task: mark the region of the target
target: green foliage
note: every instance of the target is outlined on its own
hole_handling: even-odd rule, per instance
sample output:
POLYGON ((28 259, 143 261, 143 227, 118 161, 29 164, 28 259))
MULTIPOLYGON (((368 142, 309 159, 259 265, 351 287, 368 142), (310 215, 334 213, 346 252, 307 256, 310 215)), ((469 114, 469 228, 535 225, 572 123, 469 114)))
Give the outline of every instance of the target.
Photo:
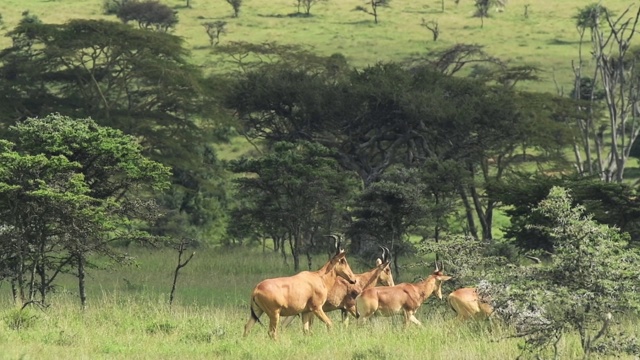
POLYGON ((124 263, 128 258, 107 246, 114 240, 138 240, 148 235, 139 227, 156 219, 158 210, 148 194, 153 191, 161 192, 169 186, 169 168, 142 156, 142 148, 135 139, 117 130, 99 126, 91 119, 74 119, 59 115, 51 115, 41 119, 28 119, 9 128, 9 136, 16 144, 5 141, 0 146, 0 221, 5 227, 0 242, 3 255, 0 259, 0 268, 6 269, 12 282, 18 291, 16 295, 21 302, 33 301, 37 291, 43 303, 57 276, 62 272, 74 271, 80 280, 80 298, 84 306, 84 274, 88 254, 99 254, 124 263))
POLYGON ((133 0, 104 0, 102 5, 103 13, 106 15, 116 15, 118 12, 121 6, 122 6, 128 2, 132 1, 133 0))
POLYGON ((237 18, 239 15, 243 0, 224 0, 232 7, 233 11, 233 17, 237 18))
MULTIPOLYGON (((299 257, 301 253, 310 251, 314 246, 314 238, 331 233, 340 227, 342 211, 350 197, 355 184, 354 179, 339 168, 332 151, 318 144, 303 142, 294 143, 278 142, 273 145, 272 151, 256 159, 245 158, 230 162, 230 168, 232 172, 245 175, 234 180, 240 208, 234 214, 242 225, 251 223, 251 229, 274 239, 283 238, 289 239, 294 259, 294 269, 299 270, 299 257)), ((328 247, 318 246, 324 250, 328 247)))
POLYGON ((168 6, 163 4, 156 0, 146 0, 142 1, 134 0, 123 2, 117 9, 116 16, 125 23, 132 21, 136 22, 141 29, 148 29, 152 28, 158 31, 166 32, 175 27, 178 22, 177 12, 173 10, 168 6))
POLYGON ((446 183, 440 182, 454 176, 452 172, 446 171, 437 172, 438 164, 430 164, 435 166, 422 169, 412 168, 408 169, 400 168, 395 168, 382 176, 381 180, 373 183, 364 189, 351 206, 351 213, 354 221, 350 226, 348 232, 353 240, 352 249, 359 252, 368 249, 377 248, 377 244, 389 246, 394 256, 411 254, 416 251, 408 241, 409 235, 421 235, 427 237, 435 233, 436 239, 439 232, 446 229, 445 220, 454 210, 454 191, 451 187, 456 180, 452 178, 452 183, 446 183))
POLYGON ((556 177, 541 175, 513 174, 500 184, 491 184, 490 191, 494 197, 509 207, 505 209, 505 213, 510 217, 511 223, 505 230, 505 237, 512 240, 517 246, 523 249, 543 249, 547 251, 554 251, 554 241, 549 235, 542 232, 539 227, 529 225, 549 225, 549 219, 532 210, 539 202, 545 198, 553 186, 561 186, 571 191, 574 205, 580 204, 592 215, 594 220, 600 223, 618 227, 623 231, 629 233, 631 243, 635 245, 640 241, 640 203, 633 188, 627 184, 605 183, 597 179, 581 177, 556 177))
POLYGON ((5 312, 2 317, 7 326, 12 330, 19 331, 25 330, 36 325, 39 318, 33 311, 28 308, 15 308, 5 312))
POLYGON ((421 255, 427 255, 435 254, 439 263, 443 263, 445 274, 454 277, 450 282, 454 288, 465 287, 475 287, 482 281, 486 279, 487 275, 497 266, 504 266, 508 259, 500 254, 494 254, 496 246, 480 240, 469 237, 461 236, 450 236, 444 238, 437 242, 433 241, 422 241, 418 247, 421 255))
POLYGON ((640 294, 638 290, 637 264, 640 259, 639 252, 628 246, 628 235, 606 225, 599 224, 586 214, 583 206, 574 206, 571 197, 565 189, 553 186, 547 197, 532 211, 548 220, 547 225, 534 226, 553 240, 555 251, 548 264, 515 269, 507 267, 493 286, 488 287, 497 313, 516 328, 517 336, 525 338, 525 350, 537 353, 551 350, 556 358, 559 352, 557 343, 573 330, 579 334, 583 352, 587 358, 592 351, 607 349, 596 345, 607 339, 611 321, 619 321, 624 313, 636 311, 640 308, 640 294))
POLYGON ((3 124, 10 125, 18 118, 36 115, 43 117, 53 111, 66 115, 90 117, 101 125, 119 129, 140 139, 144 154, 172 168, 173 172, 171 198, 162 197, 162 206, 167 208, 166 215, 156 232, 162 235, 174 234, 173 224, 184 224, 190 234, 202 239, 221 229, 215 236, 219 237, 225 228, 219 224, 224 217, 219 210, 225 206, 225 181, 222 168, 210 143, 220 140, 215 133, 218 123, 222 121, 214 95, 221 84, 212 79, 205 79, 199 69, 186 62, 187 52, 180 38, 166 33, 136 29, 120 23, 100 20, 75 20, 63 24, 22 23, 10 32, 16 46, 4 50, 0 56, 0 73, 12 81, 0 83, 0 87, 13 108, 21 113, 16 116, 0 116, 3 124))
POLYGON ((170 322, 164 321, 166 322, 153 322, 147 325, 146 330, 147 334, 170 334, 175 332, 178 326, 170 322))
POLYGON ((587 29, 592 30, 599 24, 603 22, 606 16, 610 16, 614 15, 605 7, 600 3, 593 3, 579 9, 578 13, 572 17, 575 21, 575 24, 578 29, 587 29))

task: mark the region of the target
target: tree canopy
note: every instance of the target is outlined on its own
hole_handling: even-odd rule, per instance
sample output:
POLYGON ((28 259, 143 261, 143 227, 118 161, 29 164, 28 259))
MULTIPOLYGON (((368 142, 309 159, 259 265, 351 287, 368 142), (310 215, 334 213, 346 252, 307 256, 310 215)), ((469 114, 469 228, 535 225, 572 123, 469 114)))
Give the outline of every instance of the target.
POLYGON ((59 115, 51 115, 41 119, 30 118, 8 128, 12 141, 2 140, 0 154, 0 221, 3 227, 0 238, 2 251, 0 266, 13 285, 14 295, 20 302, 35 301, 38 292, 40 301, 45 302, 46 296, 58 274, 62 272, 71 272, 78 276, 82 306, 87 301, 84 292, 84 278, 89 254, 98 254, 121 262, 125 257, 108 244, 118 241, 146 240, 151 237, 145 230, 145 224, 149 224, 159 216, 153 197, 155 191, 162 191, 168 187, 170 172, 168 168, 143 156, 141 145, 132 137, 124 135, 121 131, 100 126, 90 119, 74 119, 59 115))

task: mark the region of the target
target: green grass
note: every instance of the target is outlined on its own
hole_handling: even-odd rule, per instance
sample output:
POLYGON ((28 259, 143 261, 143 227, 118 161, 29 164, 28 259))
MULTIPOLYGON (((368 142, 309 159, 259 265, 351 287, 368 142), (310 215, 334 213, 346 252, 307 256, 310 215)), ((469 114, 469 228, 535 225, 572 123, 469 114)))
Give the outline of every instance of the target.
MULTIPOLYGON (((222 20, 227 22, 228 33, 222 36, 222 43, 233 41, 263 42, 274 41, 285 44, 300 44, 308 46, 321 54, 343 53, 356 67, 383 61, 398 61, 431 50, 445 48, 457 43, 476 43, 484 45, 488 53, 501 58, 512 60, 514 64, 531 64, 543 69, 542 82, 528 85, 533 90, 555 92, 554 76, 566 93, 570 91, 572 84, 571 60, 576 59, 578 35, 572 18, 580 7, 584 7, 588 2, 577 0, 534 2, 527 0, 511 0, 503 13, 492 12, 481 29, 479 19, 472 17, 474 10, 473 1, 461 1, 459 7, 446 0, 446 11, 440 12, 440 0, 415 1, 393 0, 388 8, 380 9, 380 24, 374 25, 372 16, 353 10, 357 5, 365 5, 364 1, 358 0, 322 2, 313 7, 311 17, 288 17, 296 9, 292 0, 275 0, 271 1, 249 0, 242 5, 239 18, 231 18, 232 9, 224 0, 192 0, 192 8, 185 8, 185 0, 165 0, 161 2, 178 9, 179 21, 175 33, 185 39, 188 48, 192 50, 192 61, 207 70, 214 70, 221 66, 211 52, 202 22, 222 20), (429 31, 420 25, 422 20, 438 20, 441 31, 440 41, 433 42, 429 31), (525 4, 530 4, 528 20, 523 17, 525 4)), ((0 10, 7 30, 12 29, 19 21, 22 11, 27 10, 49 23, 61 23, 71 18, 117 18, 102 15, 102 0, 69 0, 59 1, 37 0, 5 0, 0 3, 0 10)), ((631 3, 626 0, 607 0, 604 5, 619 14, 631 3)), ((10 38, 1 38, 0 46, 4 47, 10 45, 10 38)))
MULTIPOLYGON (((173 309, 167 305, 172 272, 175 266, 176 254, 168 251, 153 252, 138 250, 132 252, 138 259, 138 267, 91 271, 88 285, 89 305, 85 312, 79 310, 74 278, 62 279, 60 288, 50 299, 51 306, 45 309, 29 307, 20 318, 27 319, 19 330, 15 329, 16 310, 10 302, 7 283, 0 285, 0 359, 290 359, 319 359, 324 358, 347 359, 513 359, 519 354, 518 345, 520 340, 507 338, 513 333, 497 323, 493 326, 487 323, 458 323, 446 304, 431 297, 421 308, 416 316, 426 326, 403 329, 400 318, 378 318, 363 327, 353 321, 347 329, 338 323, 339 313, 329 313, 336 325, 330 333, 316 318, 311 336, 302 336, 300 322, 297 318, 291 327, 281 330, 279 342, 270 341, 265 326, 256 324, 248 338, 242 338, 243 327, 249 316, 247 301, 252 287, 263 278, 292 274, 291 267, 283 264, 280 257, 270 252, 263 254, 255 249, 214 249, 201 250, 181 272, 173 309)), ((571 336, 561 342, 562 358, 576 358, 581 356, 577 337, 571 336)), ((415 275, 424 274, 431 269, 410 268, 399 281, 411 280, 415 275)), ((637 334, 637 326, 632 319, 617 325, 637 334)), ((349 259, 356 272, 371 266, 349 259)), ((317 256, 314 266, 319 266, 324 256, 317 256)), ((453 291, 445 282, 444 294, 453 291)))

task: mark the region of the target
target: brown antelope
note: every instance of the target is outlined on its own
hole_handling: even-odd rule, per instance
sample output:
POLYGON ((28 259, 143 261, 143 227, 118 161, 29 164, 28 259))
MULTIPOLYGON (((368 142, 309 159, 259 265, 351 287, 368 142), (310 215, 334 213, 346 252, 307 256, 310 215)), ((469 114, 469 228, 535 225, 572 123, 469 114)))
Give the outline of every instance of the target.
POLYGON ((461 288, 449 294, 448 299, 448 303, 457 314, 457 319, 462 320, 473 318, 485 318, 490 316, 494 310, 487 302, 480 299, 476 288, 461 288))
MULTIPOLYGON (((382 256, 376 260, 376 267, 365 273, 355 275, 356 283, 352 285, 341 277, 337 278, 333 287, 329 290, 326 301, 323 306, 324 313, 340 309, 342 322, 346 325, 348 324, 348 314, 356 315, 356 297, 363 291, 378 284, 386 286, 394 286, 393 277, 390 266, 390 251, 385 247, 381 247, 383 251, 382 256)), ((282 322, 282 327, 287 326, 293 321, 294 317, 289 317, 282 322)))
POLYGON ((426 278, 416 283, 403 283, 393 286, 372 287, 362 292, 356 300, 357 313, 356 317, 365 321, 375 313, 378 313, 383 316, 391 316, 396 314, 403 313, 405 328, 411 322, 418 325, 422 325, 420 321, 416 318, 414 314, 426 299, 435 291, 438 298, 442 300, 441 284, 452 277, 444 275, 438 268, 437 263, 435 271, 426 278))
MULTIPOLYGON (((268 333, 272 339, 277 339, 277 328, 280 316, 290 316, 302 314, 304 333, 308 332, 310 320, 314 314, 326 324, 329 330, 332 326, 332 322, 323 311, 322 307, 327 298, 328 290, 332 288, 338 276, 342 277, 352 284, 356 282, 355 277, 346 259, 344 250, 340 249, 320 270, 314 272, 304 271, 292 276, 268 279, 257 284, 252 293, 250 303, 251 316, 245 326, 244 336, 247 336, 252 327, 259 319, 262 314, 266 313, 270 320, 268 333)), ((337 237, 333 234, 333 238, 337 241, 337 237)))

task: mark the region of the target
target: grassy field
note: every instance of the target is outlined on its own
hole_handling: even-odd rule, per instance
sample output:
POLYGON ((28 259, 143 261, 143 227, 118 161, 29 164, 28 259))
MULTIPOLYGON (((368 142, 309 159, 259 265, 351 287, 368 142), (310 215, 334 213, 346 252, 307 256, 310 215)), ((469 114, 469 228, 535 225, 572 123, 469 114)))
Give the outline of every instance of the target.
MULTIPOLYGON (((79 311, 74 281, 70 278, 62 280, 63 285, 51 299, 51 306, 46 309, 28 308, 21 330, 14 329, 16 311, 9 301, 7 283, 0 286, 0 359, 286 359, 513 359, 519 354, 518 339, 506 339, 512 333, 497 323, 492 327, 487 323, 458 323, 446 303, 430 298, 416 315, 426 326, 403 329, 400 318, 381 318, 361 327, 353 322, 347 329, 338 323, 330 333, 316 319, 311 336, 301 335, 299 319, 291 327, 283 330, 277 343, 269 339, 264 326, 256 325, 247 339, 242 337, 243 326, 249 316, 247 300, 253 286, 265 277, 291 274, 291 269, 276 255, 248 249, 220 250, 211 249, 197 253, 192 262, 181 272, 174 307, 166 306, 175 259, 173 252, 134 251, 139 266, 108 271, 91 271, 89 282, 89 308, 84 312, 79 311)), ((577 338, 569 337, 561 343, 563 360, 581 357, 577 338)), ((414 276, 430 269, 413 268, 399 280, 412 281, 414 276)), ((361 270, 368 267, 351 259, 352 268, 361 270)), ((633 331, 634 322, 618 324, 633 331)), ((336 323, 340 315, 334 312, 329 314, 336 323)), ((453 289, 444 285, 444 294, 453 289)))
MULTIPOLYGON (((7 283, 0 283, 0 359, 200 359, 321 359, 514 359, 519 353, 517 339, 506 339, 512 332, 497 325, 457 323, 445 303, 430 298, 417 315, 426 327, 403 330, 399 320, 381 319, 367 326, 336 327, 330 334, 317 321, 312 336, 301 336, 298 320, 291 328, 284 330, 278 344, 267 338, 265 327, 256 325, 248 339, 241 338, 242 329, 249 315, 247 301, 252 287, 263 278, 288 275, 294 272, 277 255, 256 250, 215 248, 199 251, 193 261, 181 271, 175 303, 172 309, 167 306, 176 254, 166 251, 155 252, 135 250, 139 266, 89 272, 89 308, 84 312, 79 311, 75 282, 70 276, 62 279, 48 309, 29 308, 27 321, 20 330, 13 329, 16 311, 11 303, 7 283)), ((554 76, 567 93, 572 87, 571 60, 577 57, 577 35, 572 18, 579 8, 589 3, 578 0, 548 1, 510 0, 505 13, 493 13, 480 29, 480 20, 471 16, 474 10, 472 0, 461 0, 459 6, 447 0, 445 12, 440 11, 440 0, 417 1, 393 0, 390 8, 380 10, 380 24, 375 25, 371 16, 351 9, 366 2, 359 0, 321 2, 311 9, 313 16, 308 18, 287 16, 295 11, 294 0, 245 0, 239 18, 231 18, 232 8, 223 0, 191 0, 192 8, 183 8, 187 0, 161 0, 178 10, 180 21, 175 32, 184 38, 192 54, 191 61, 211 71, 220 65, 212 54, 201 22, 220 20, 228 22, 228 33, 222 36, 222 43, 233 41, 294 43, 309 46, 321 54, 343 53, 357 67, 381 61, 398 61, 431 50, 445 48, 457 43, 477 43, 485 45, 488 53, 517 63, 535 65, 544 70, 541 83, 529 85, 531 90, 555 92, 554 76), (431 33, 420 25, 422 19, 437 20, 442 32, 439 42, 431 42, 431 33), (525 4, 530 4, 528 20, 523 15, 525 4)), ((50 23, 61 23, 72 18, 115 18, 102 15, 102 0, 1 0, 0 5, 4 31, 12 30, 25 10, 50 23)), ((564 360, 581 357, 577 337, 569 337, 560 344, 564 360)), ((245 143, 235 140, 220 157, 231 158, 244 151, 245 143)), ((411 281, 432 269, 410 268, 397 281, 411 281)), ((609 0, 602 3, 619 13, 632 2, 625 0, 609 0)), ((637 322, 634 317, 616 325, 638 333, 637 322)), ((350 260, 354 270, 361 271, 372 266, 350 260)), ((0 47, 10 46, 10 38, 0 37, 0 47)), ((453 284, 445 284, 444 294, 454 290, 453 284)), ((495 223, 507 223, 505 216, 499 216, 495 223)), ((331 317, 336 321, 340 314, 332 313, 331 317)))
MULTIPOLYGON (((293 0, 247 0, 242 4, 240 16, 232 19, 232 7, 223 0, 191 0, 191 8, 185 8, 186 0, 165 0, 160 1, 176 8, 179 14, 179 22, 174 33, 184 38, 192 53, 192 61, 208 70, 220 66, 212 55, 202 23, 217 20, 226 21, 228 32, 222 36, 222 42, 245 41, 257 43, 271 41, 286 44, 300 44, 308 46, 321 54, 343 53, 357 67, 381 61, 397 61, 432 50, 445 48, 457 43, 476 43, 484 45, 488 53, 518 64, 529 64, 541 67, 543 82, 528 85, 532 90, 555 92, 554 77, 567 94, 572 86, 571 60, 576 59, 578 34, 572 18, 579 8, 591 3, 579 0, 547 1, 510 0, 503 13, 492 12, 481 29, 480 19, 473 17, 474 7, 472 0, 461 0, 457 7, 452 0, 445 0, 445 12, 441 11, 441 0, 414 1, 392 0, 389 8, 380 9, 380 24, 373 24, 373 17, 363 12, 353 10, 356 6, 367 4, 361 0, 333 1, 320 2, 311 9, 311 17, 289 16, 297 10, 293 0), (441 32, 438 42, 431 41, 431 33, 421 25, 422 19, 438 21, 441 32), (524 18, 524 7, 529 5, 529 18, 524 18)), ((3 0, 0 4, 5 30, 11 30, 17 23, 26 9, 46 22, 61 23, 71 18, 117 18, 102 15, 102 0, 3 0)), ((633 2, 627 0, 607 0, 602 3, 619 14, 633 2)), ((4 47, 10 44, 10 38, 1 38, 0 46, 4 47)))

